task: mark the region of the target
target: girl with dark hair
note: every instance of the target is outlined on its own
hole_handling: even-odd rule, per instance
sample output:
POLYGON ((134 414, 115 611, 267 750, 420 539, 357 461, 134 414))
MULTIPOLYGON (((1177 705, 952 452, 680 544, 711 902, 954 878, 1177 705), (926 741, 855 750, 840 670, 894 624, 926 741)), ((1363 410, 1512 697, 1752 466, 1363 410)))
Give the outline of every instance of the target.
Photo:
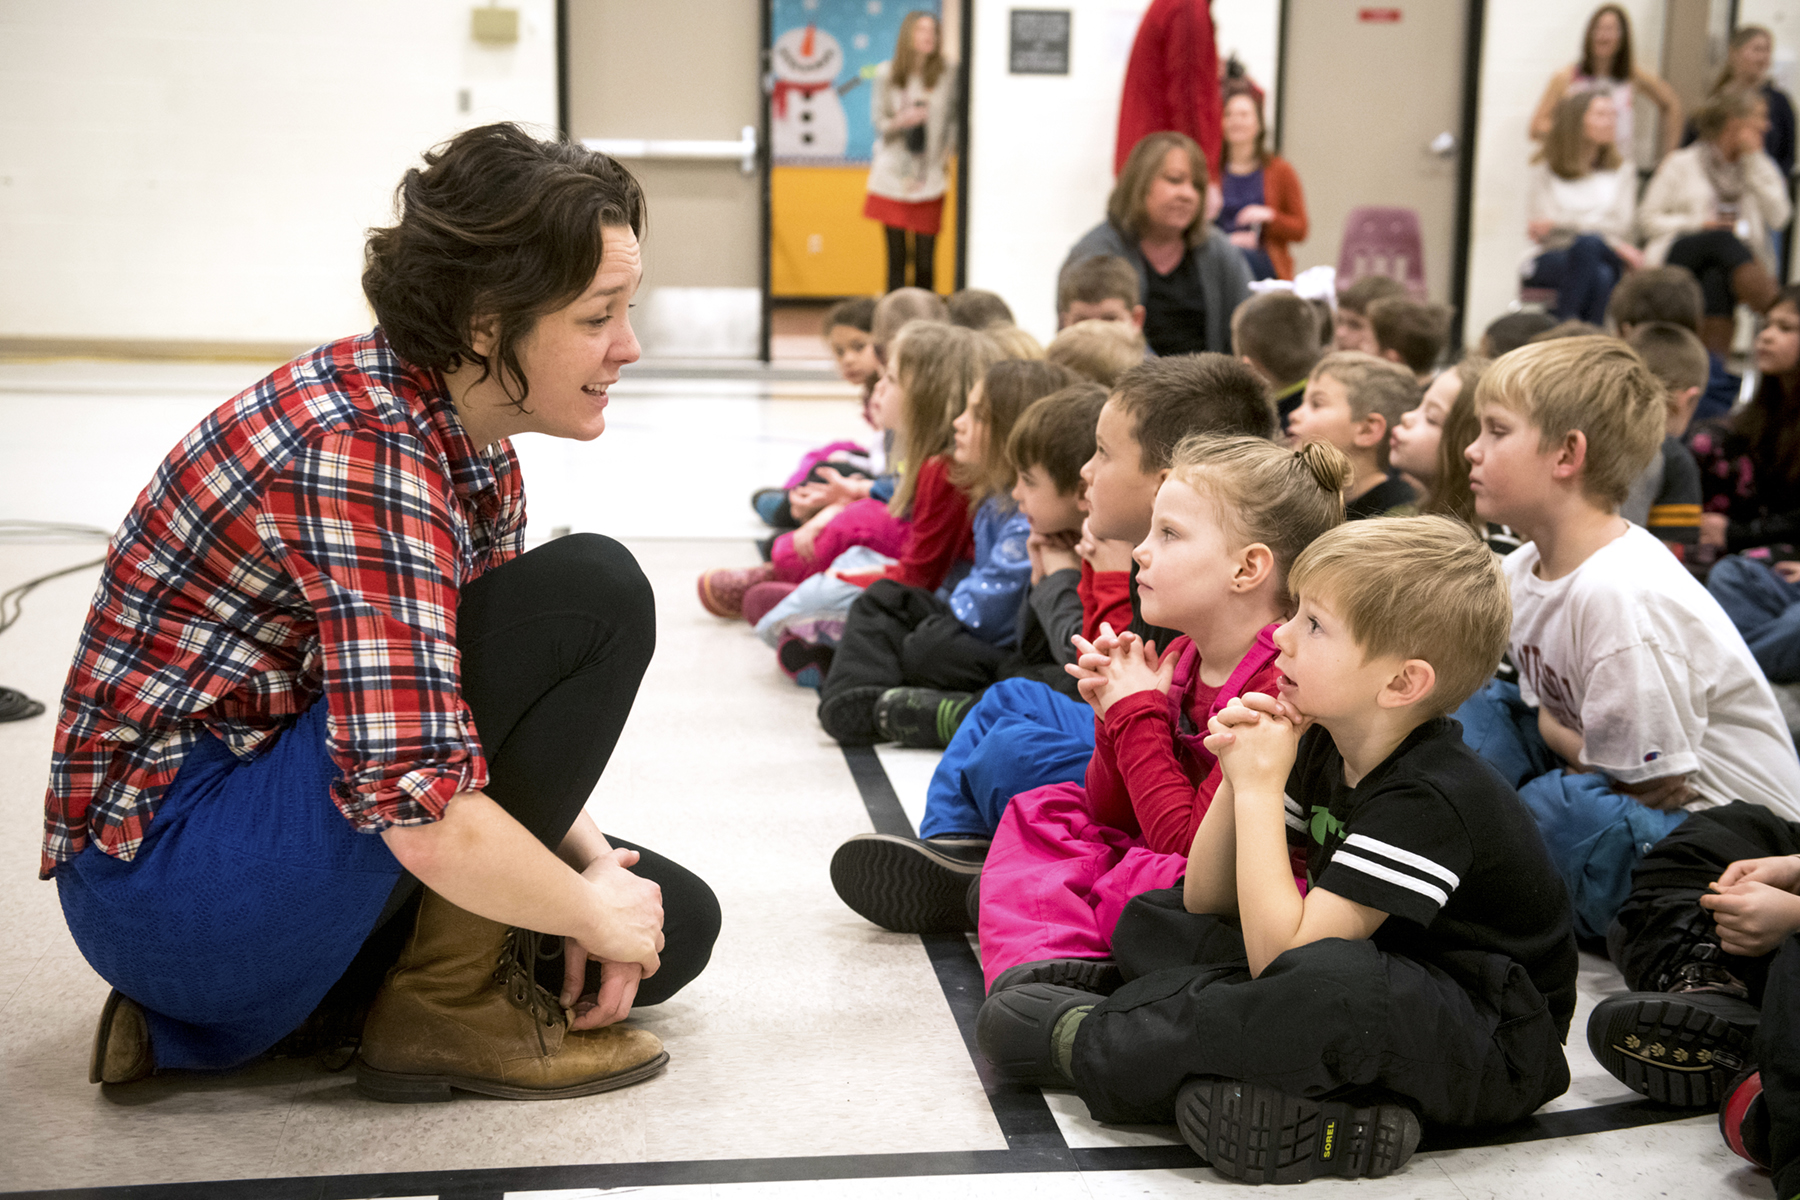
POLYGON ((1531 120, 1529 131, 1533 140, 1543 140, 1551 133, 1556 105, 1571 91, 1598 90, 1610 95, 1617 112, 1617 143, 1628 162, 1635 156, 1633 103, 1638 89, 1648 96, 1661 111, 1661 155, 1676 148, 1682 125, 1681 100, 1667 83, 1635 63, 1629 20, 1623 8, 1614 2, 1596 8, 1584 31, 1581 60, 1557 71, 1552 77, 1531 120))
POLYGON ((1204 213, 1208 171, 1200 146, 1184 134, 1167 131, 1148 134, 1134 147, 1109 196, 1106 219, 1078 240, 1060 270, 1099 254, 1124 258, 1138 273, 1145 312, 1144 337, 1159 357, 1205 351, 1231 353, 1230 315, 1249 294, 1250 271, 1241 254, 1204 213))
POLYGON ((623 728, 655 641, 651 589, 629 552, 607 537, 577 534, 524 553, 525 499, 510 436, 527 430, 588 441, 603 433, 608 388, 639 354, 626 311, 639 282, 644 200, 636 180, 612 159, 501 124, 469 130, 429 154, 399 185, 397 224, 370 232, 363 286, 380 326, 305 354, 212 413, 169 454, 114 538, 62 700, 47 800, 42 876, 54 879, 73 940, 113 989, 100 1018, 89 1072, 93 1083, 126 1084, 163 1069, 229 1069, 281 1044, 288 1053, 360 1041, 358 1085, 377 1100, 450 1100, 453 1088, 518 1099, 582 1096, 648 1078, 668 1060, 656 1036, 620 1023, 633 1007, 666 1000, 705 967, 719 924, 717 901, 700 879, 652 851, 608 840, 583 809, 623 728), (539 956, 542 934, 561 952, 539 956))
POLYGON ((933 290, 935 245, 941 227, 944 196, 947 189, 946 165, 954 134, 953 121, 955 68, 944 56, 939 18, 927 11, 909 11, 901 26, 892 60, 877 67, 871 99, 871 119, 876 135, 863 215, 884 225, 887 250, 887 292, 909 285, 933 290))

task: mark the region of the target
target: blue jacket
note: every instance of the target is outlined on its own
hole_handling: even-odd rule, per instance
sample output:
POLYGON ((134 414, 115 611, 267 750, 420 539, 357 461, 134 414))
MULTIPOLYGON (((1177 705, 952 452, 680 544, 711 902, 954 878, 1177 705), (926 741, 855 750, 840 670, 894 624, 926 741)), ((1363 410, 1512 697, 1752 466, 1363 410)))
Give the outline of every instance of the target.
POLYGON ((1030 531, 1028 519, 996 496, 985 499, 973 518, 974 566, 952 590, 949 600, 953 613, 971 633, 992 645, 1005 646, 1014 643, 1020 599, 1031 578, 1027 544, 1030 531))

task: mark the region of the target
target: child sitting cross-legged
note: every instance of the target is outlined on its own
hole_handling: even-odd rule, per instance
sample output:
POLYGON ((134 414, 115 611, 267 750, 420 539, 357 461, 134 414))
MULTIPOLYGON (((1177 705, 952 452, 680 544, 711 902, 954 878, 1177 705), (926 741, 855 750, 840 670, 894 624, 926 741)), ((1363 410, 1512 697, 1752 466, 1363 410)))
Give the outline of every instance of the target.
MULTIPOLYGON (((1014 476, 1009 498, 1030 528, 1026 543, 1030 575, 1019 604, 1013 650, 995 666, 995 677, 1040 679, 1075 696, 1075 686, 1061 668, 1077 658, 1072 639, 1084 630, 1084 590, 1094 588, 1093 569, 1077 552, 1085 514, 1080 468, 1093 452, 1095 421, 1108 393, 1096 384, 1080 381, 1028 404, 1005 439, 1004 468, 1014 476)), ((975 690, 948 690, 904 683, 883 693, 874 707, 878 739, 914 748, 943 749, 977 696, 975 690)), ((1020 373, 1015 365, 990 369, 989 386, 999 375, 1020 373)), ((991 417, 996 406, 990 398, 984 408, 991 417)), ((990 455, 997 430, 989 428, 990 455)), ((1036 367, 1037 375, 1048 375, 1045 364, 1036 367)))
MULTIPOLYGON (((1096 718, 1088 705, 1035 678, 1008 678, 989 686, 963 715, 931 779, 918 839, 876 833, 857 835, 840 846, 831 863, 834 886, 851 909, 884 928, 901 932, 972 931, 976 926, 973 900, 987 848, 1005 807, 1015 795, 1049 784, 1082 782, 1095 747, 1096 718)), ((1154 496, 1172 468, 1175 449, 1188 436, 1204 433, 1269 439, 1275 431, 1274 413, 1261 380, 1244 364, 1220 353, 1154 359, 1127 372, 1101 408, 1092 435, 1092 456, 1080 469, 1088 511, 1083 542, 1082 632, 1091 642, 1106 624, 1167 645, 1177 636, 1145 625, 1138 604, 1132 549, 1149 535, 1154 496)))
POLYGON ((1738 632, 1717 603, 1651 533, 1622 519, 1617 507, 1664 440, 1668 411, 1664 390, 1633 351, 1616 339, 1595 336, 1529 344, 1493 362, 1477 390, 1481 432, 1467 450, 1478 514, 1516 529, 1529 542, 1504 560, 1513 603, 1511 650, 1523 703, 1538 709, 1534 728, 1521 726, 1491 687, 1458 712, 1470 740, 1520 788, 1570 889, 1578 935, 1603 937, 1629 890, 1631 869, 1644 852, 1696 811, 1740 799, 1800 819, 1800 762, 1771 690, 1738 632))
POLYGON ((1202 744, 1206 724, 1230 699, 1246 691, 1273 691, 1277 678, 1272 632, 1288 614, 1287 571, 1312 540, 1343 521, 1341 490, 1350 470, 1342 454, 1323 442, 1290 450, 1261 439, 1200 436, 1183 443, 1156 497, 1150 532, 1134 552, 1144 618, 1182 632, 1164 648, 1107 629, 1072 668, 1095 715, 1096 744, 1083 785, 1057 783, 1015 796, 1001 817, 982 874, 980 919, 981 957, 989 987, 1000 990, 1030 979, 1063 982, 1107 977, 1114 922, 1132 896, 1175 883, 1185 871, 1189 847, 1221 781, 1214 754, 1202 744))
POLYGON ((1295 445, 1314 440, 1328 441, 1349 459, 1354 475, 1344 494, 1348 520, 1382 515, 1415 499, 1413 488, 1389 470, 1390 434, 1404 415, 1418 405, 1422 389, 1405 368, 1361 352, 1339 351, 1320 359, 1309 376, 1301 402, 1289 415, 1286 432, 1295 445))
POLYGON ((1665 432, 1660 451, 1633 484, 1619 511, 1625 518, 1650 530, 1680 560, 1686 562, 1700 536, 1702 487, 1699 465, 1682 440, 1709 377, 1706 347, 1693 332, 1673 323, 1653 322, 1635 327, 1627 340, 1663 388, 1667 407, 1665 432))
MULTIPOLYGON (((1047 1086, 1073 1086, 1098 1121, 1176 1123, 1186 1141, 1221 1175, 1257 1182, 1296 1182, 1319 1175, 1380 1176, 1401 1168, 1417 1145, 1423 1124, 1475 1128, 1517 1121, 1566 1090, 1571 1078, 1561 1045, 1576 1002, 1577 959, 1566 894, 1531 819, 1512 790, 1466 746, 1448 713, 1488 678, 1507 643, 1509 594, 1497 560, 1467 526, 1442 517, 1349 522, 1320 536, 1296 561, 1290 579, 1297 612, 1274 633, 1279 694, 1245 693, 1224 706, 1207 727, 1224 778, 1193 839, 1181 885, 1143 894, 1126 907, 1112 939, 1118 973, 1097 989, 1034 980, 992 992, 978 1015, 977 1044, 1006 1076, 1047 1086), (1304 858, 1305 892, 1295 886, 1294 858, 1304 858)), ((1122 663, 1102 671, 1123 683, 1143 673, 1122 663)))
MULTIPOLYGON (((967 405, 955 419, 949 478, 973 513, 970 529, 972 569, 946 594, 890 576, 874 579, 850 607, 845 627, 821 684, 818 714, 822 727, 843 745, 866 745, 884 738, 876 720, 878 703, 889 690, 910 686, 970 693, 992 682, 1018 637, 1019 601, 1030 583, 1029 524, 1008 497, 1015 478, 1005 449, 1014 424, 1027 406, 1078 380, 1068 369, 1042 361, 1007 359, 993 365, 969 394, 967 405)), ((902 695, 899 708, 910 708, 902 695)))
POLYGON ((896 433, 896 454, 901 460, 897 485, 889 502, 866 498, 823 509, 798 530, 777 537, 770 562, 751 568, 719 568, 702 573, 697 584, 701 602, 714 616, 742 616, 745 593, 756 584, 778 581, 794 584, 826 570, 844 550, 863 545, 885 556, 898 556, 897 573, 910 585, 937 589, 959 557, 967 557, 970 519, 966 499, 950 479, 951 424, 961 412, 969 391, 1001 354, 988 336, 952 325, 916 320, 903 327, 887 350, 888 364, 877 386, 877 403, 896 433))

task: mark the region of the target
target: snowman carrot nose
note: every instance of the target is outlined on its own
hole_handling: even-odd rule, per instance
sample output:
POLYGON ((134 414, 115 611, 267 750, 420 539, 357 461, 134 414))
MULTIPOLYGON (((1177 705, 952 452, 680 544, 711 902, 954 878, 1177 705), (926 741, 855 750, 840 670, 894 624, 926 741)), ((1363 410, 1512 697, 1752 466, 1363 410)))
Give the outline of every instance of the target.
POLYGON ((815 26, 808 25, 805 30, 801 50, 802 58, 810 59, 814 55, 815 32, 815 26))

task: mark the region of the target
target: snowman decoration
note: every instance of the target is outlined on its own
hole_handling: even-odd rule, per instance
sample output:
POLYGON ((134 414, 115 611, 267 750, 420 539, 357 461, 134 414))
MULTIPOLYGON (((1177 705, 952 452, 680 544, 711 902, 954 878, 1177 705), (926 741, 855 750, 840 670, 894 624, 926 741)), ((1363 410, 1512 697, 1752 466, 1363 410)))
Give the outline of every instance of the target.
POLYGON ((846 61, 837 38, 811 24, 784 32, 773 44, 773 91, 771 101, 771 138, 774 157, 782 159, 803 158, 842 159, 848 151, 848 122, 836 80, 846 61))

